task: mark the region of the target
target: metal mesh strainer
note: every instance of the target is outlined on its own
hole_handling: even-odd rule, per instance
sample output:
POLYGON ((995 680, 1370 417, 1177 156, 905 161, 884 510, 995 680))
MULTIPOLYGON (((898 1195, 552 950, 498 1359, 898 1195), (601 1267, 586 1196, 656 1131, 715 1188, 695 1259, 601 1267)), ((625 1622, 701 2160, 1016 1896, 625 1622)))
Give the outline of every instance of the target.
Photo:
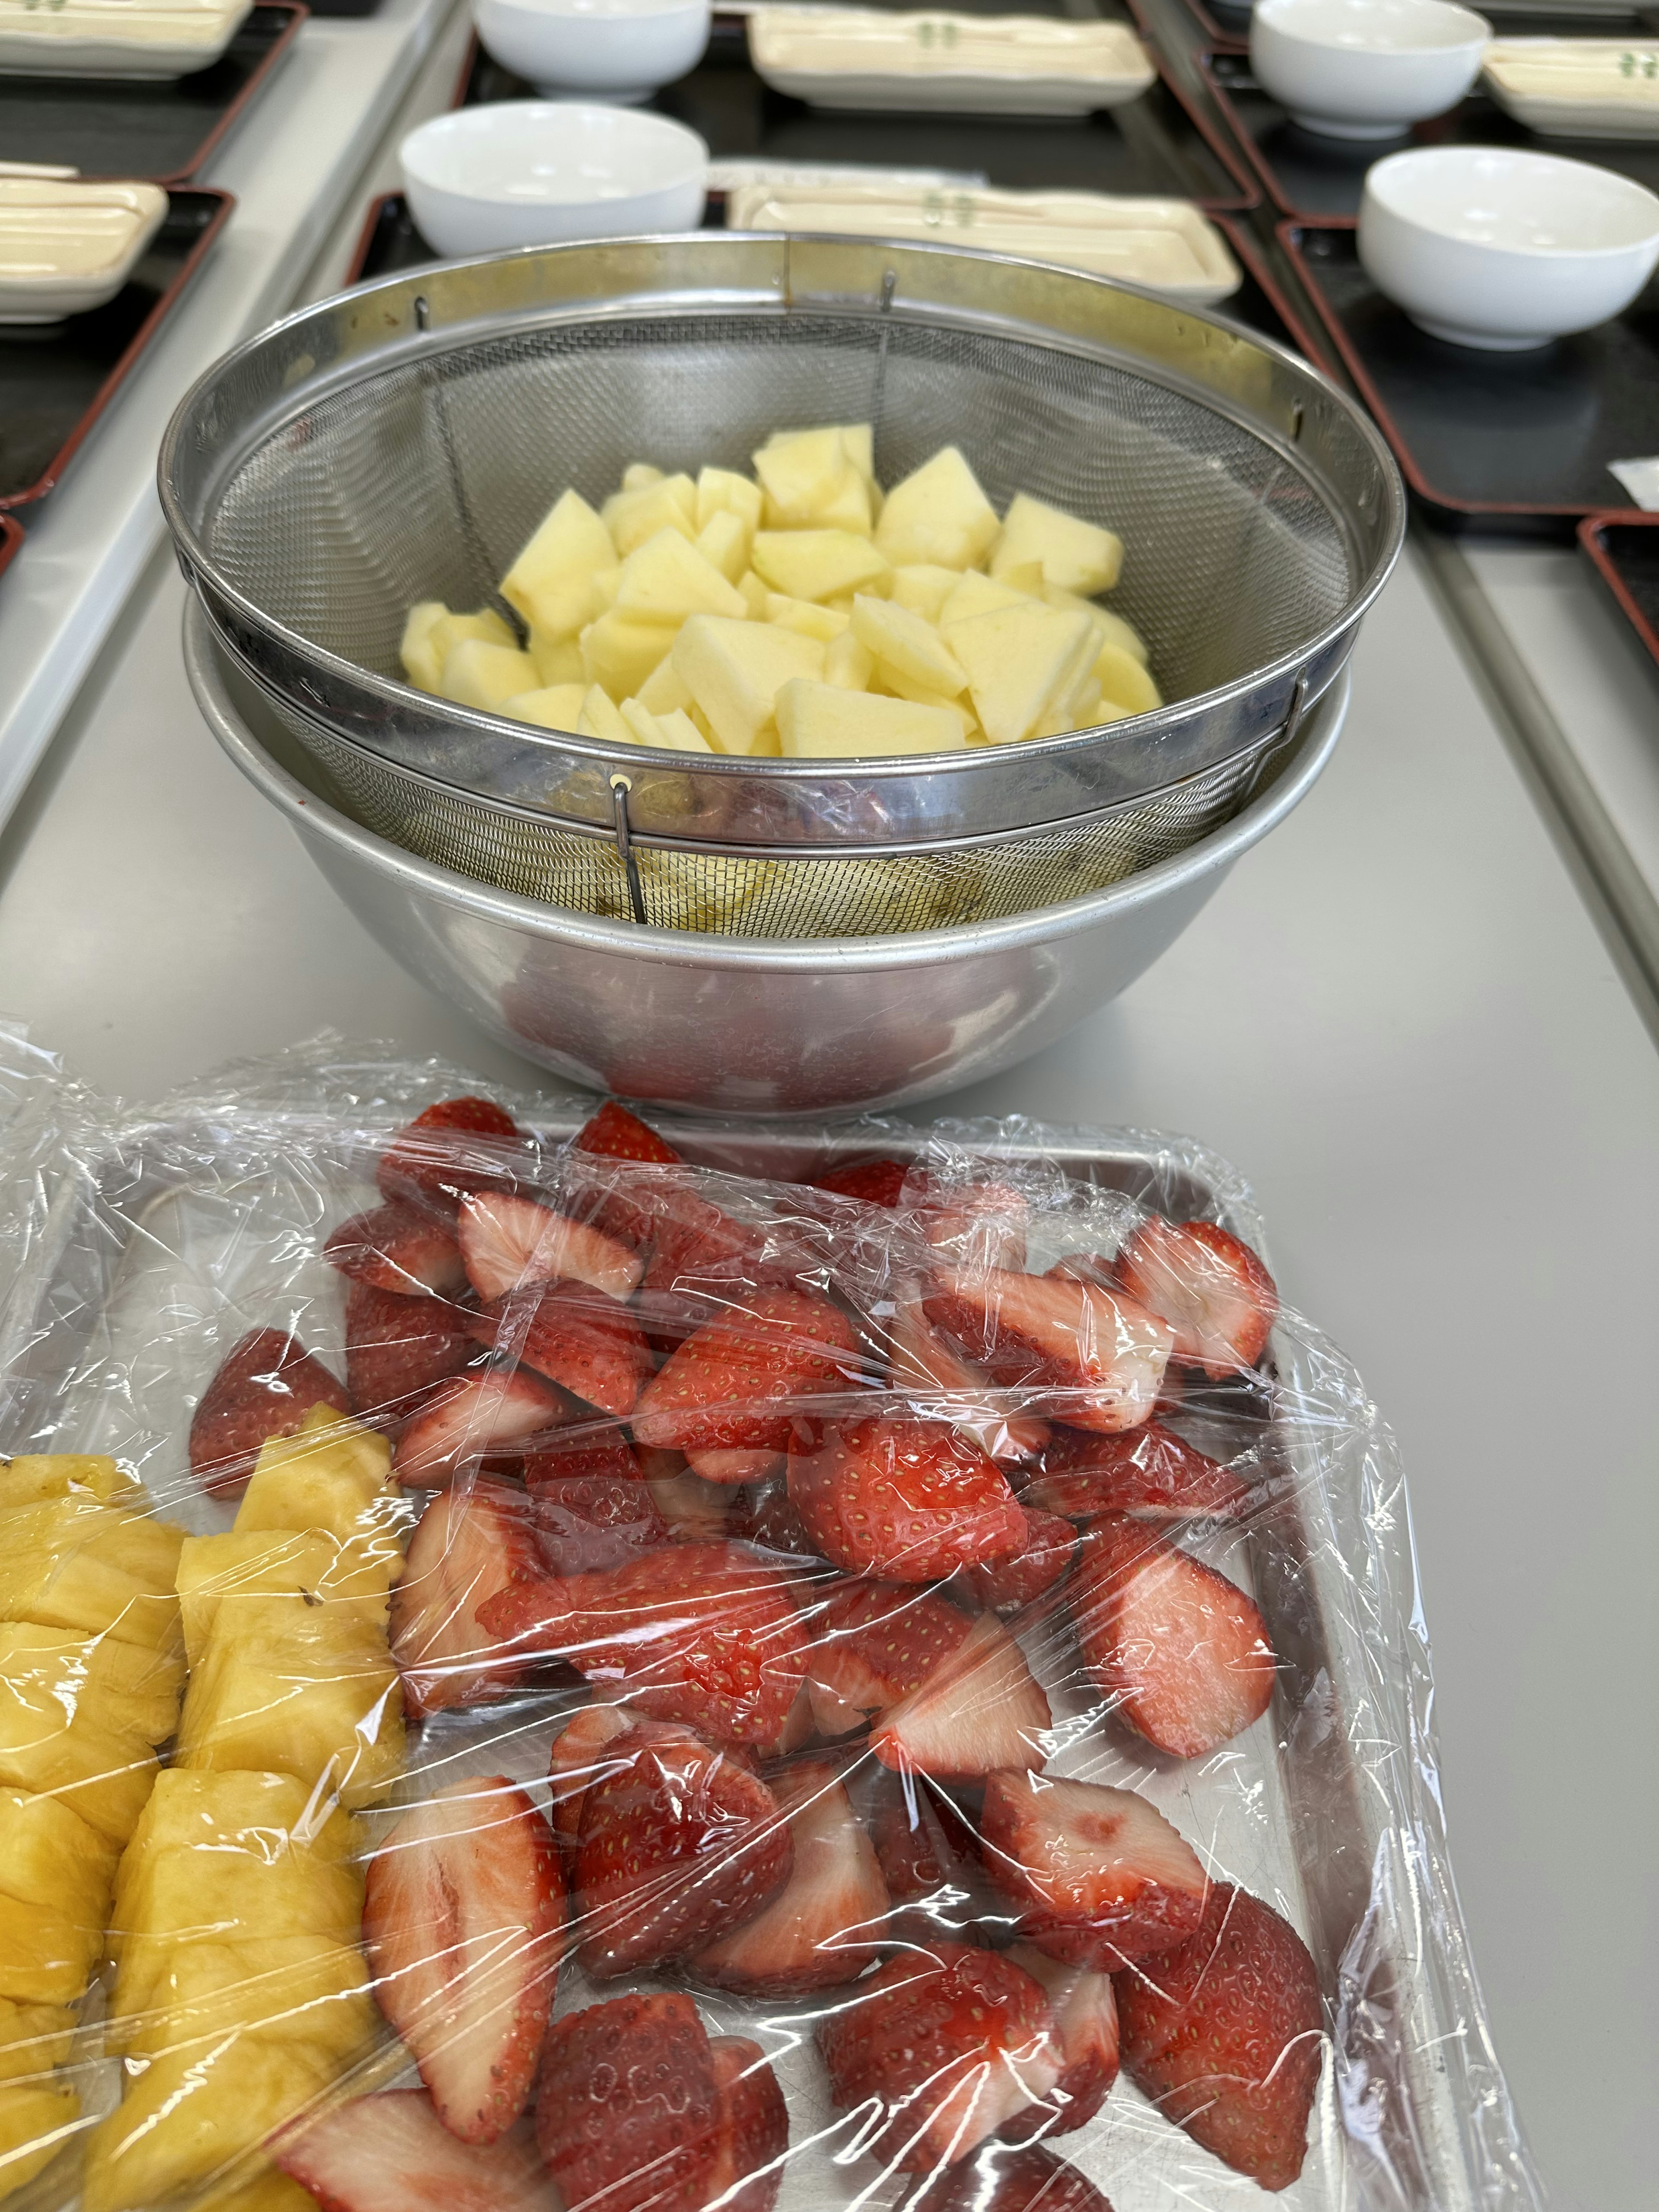
POLYGON ((557 249, 422 272, 308 310, 222 362, 184 403, 163 449, 162 491, 181 556, 221 633, 370 828, 465 875, 577 909, 750 937, 878 934, 1002 915, 1101 887, 1206 834, 1261 785, 1298 699, 1316 696, 1336 672, 1398 546, 1401 502, 1391 463, 1359 413, 1305 365, 1244 331, 1101 281, 976 254, 884 243, 704 235, 557 249), (915 761, 805 764, 660 755, 544 732, 432 700, 400 682, 397 649, 405 607, 418 598, 479 605, 567 483, 598 501, 635 458, 670 469, 740 465, 780 425, 874 417, 878 476, 890 484, 945 442, 959 444, 999 507, 1022 489, 1117 529, 1129 556, 1114 603, 1146 636, 1170 708, 1073 738, 915 761))

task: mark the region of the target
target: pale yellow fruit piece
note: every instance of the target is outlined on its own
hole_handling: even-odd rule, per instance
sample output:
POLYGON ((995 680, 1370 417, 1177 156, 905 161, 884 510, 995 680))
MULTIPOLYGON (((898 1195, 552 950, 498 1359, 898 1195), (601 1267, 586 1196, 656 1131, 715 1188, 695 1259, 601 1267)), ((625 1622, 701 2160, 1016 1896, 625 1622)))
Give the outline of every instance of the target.
POLYGON ((659 663, 637 696, 639 703, 653 714, 663 714, 690 708, 692 704, 691 694, 676 669, 671 657, 659 663))
POLYGON ((122 1471, 112 1458, 104 1455, 25 1455, 0 1464, 0 1509, 82 1494, 101 1502, 142 1510, 149 1502, 141 1486, 122 1471))
POLYGON ((825 650, 821 641, 769 624, 696 616, 684 624, 673 648, 673 665, 708 722, 719 750, 728 754, 750 754, 773 714, 773 702, 781 687, 793 678, 820 674, 825 650))
POLYGON ((172 1598, 179 1558, 185 1534, 184 1528, 146 1513, 136 1513, 116 1509, 106 1523, 92 1531, 84 1547, 92 1555, 129 1573, 149 1592, 172 1598))
POLYGON ((177 1581, 186 1655, 192 1668, 204 1655, 222 1598, 239 1596, 306 1595, 329 1609, 343 1609, 384 1633, 387 1618, 390 1581, 387 1561, 343 1544, 329 1531, 314 1528, 307 1530, 257 1530, 187 1540, 181 1551, 177 1581))
POLYGON ((696 526, 700 534, 716 514, 730 514, 743 525, 750 537, 760 526, 764 497, 760 485, 740 473, 710 465, 702 469, 696 481, 696 526))
POLYGON ((915 684, 901 673, 878 663, 872 686, 878 694, 950 712, 958 718, 965 735, 971 735, 978 726, 966 695, 942 694, 926 685, 915 684))
POLYGON ((1064 697, 1076 680, 1082 658, 1094 643, 1093 631, 1084 615, 1061 613, 1033 602, 980 614, 945 624, 945 637, 968 675, 975 712, 988 738, 994 743, 1018 742, 1029 735, 1056 698, 1064 697))
POLYGON ((697 550, 726 580, 735 586, 747 569, 752 531, 741 518, 728 510, 717 510, 700 529, 696 542, 697 550))
POLYGON ((896 568, 893 572, 890 595, 894 603, 930 622, 938 623, 946 601, 964 580, 960 572, 935 564, 921 563, 896 568))
POLYGON ((1031 560, 1010 565, 997 571, 998 580, 1030 597, 1046 599, 1048 589, 1041 562, 1031 560))
POLYGON ((994 578, 1030 563, 1039 565, 1044 582, 1085 596, 1112 587, 1121 569, 1123 544, 1115 533, 1022 492, 1011 501, 989 564, 994 578))
POLYGON ((73 1629, 161 1647, 177 1639, 177 1608, 171 1585, 183 1532, 165 1522, 102 1505, 88 1495, 78 1492, 0 1510, 0 1619, 73 1629))
POLYGON ((841 528, 866 537, 872 535, 875 520, 870 484, 850 465, 844 471, 836 494, 818 508, 812 519, 817 526, 841 528))
POLYGON ((573 681, 520 694, 502 703, 501 713, 516 720, 552 731, 574 732, 586 687, 581 681, 573 681))
POLYGON ((100 1729, 78 1714, 69 1725, 45 1729, 37 1711, 11 1697, 0 1694, 0 1789, 54 1798, 108 1842, 124 1845, 149 1794, 156 1764, 151 1747, 134 1732, 100 1729))
POLYGON ((621 482, 621 488, 625 492, 642 490, 663 481, 665 472, 653 465, 644 463, 629 464, 624 470, 621 482))
POLYGON ((979 564, 996 539, 999 526, 994 511, 958 447, 945 447, 887 494, 876 533, 876 544, 894 565, 929 564, 963 570, 979 564))
POLYGON ((21 2002, 73 2006, 83 1996, 103 1952, 104 1930, 101 1920, 94 1923, 46 1905, 24 1903, 0 1893, 0 1996, 21 2002))
POLYGON ((442 696, 456 703, 489 713, 496 712, 507 698, 538 686, 538 678, 535 663, 529 654, 517 648, 468 638, 453 646, 445 658, 441 689, 442 696))
POLYGON ((678 473, 636 491, 621 491, 606 501, 602 513, 619 558, 623 560, 664 526, 675 529, 689 539, 696 536, 696 494, 695 485, 690 477, 678 473))
POLYGON ((147 2009, 123 2019, 116 2039, 126 2054, 155 2055, 240 2031, 279 2042, 304 2042, 344 2062, 361 2050, 374 2033, 375 2012, 368 1967, 355 1942, 339 1943, 320 1936, 266 1937, 238 1936, 233 1942, 180 1942, 151 1991, 147 2009))
MULTIPOLYGON (((184 1665, 173 1650, 162 1652, 105 1637, 87 1638, 33 1624, 0 1624, 0 1686, 19 1702, 32 1706, 49 1728, 66 1727, 72 1717, 82 1714, 96 1725, 132 1730, 153 1744, 162 1742, 174 1732, 184 1665)), ((0 1887, 3 1887, 3 1861, 0 1858, 0 1887)))
POLYGON ((820 601, 859 591, 887 574, 890 563, 868 539, 842 530, 803 529, 757 533, 751 553, 756 571, 774 590, 799 599, 820 601))
POLYGON ((1115 644, 1109 642, 1102 645, 1092 668, 1103 696, 1132 714, 1152 710, 1164 703, 1158 687, 1146 666, 1135 657, 1115 644))
POLYGON ((265 1859, 252 1852, 171 1850, 147 1853, 116 1904, 119 1971, 115 2004, 124 2020, 156 2008, 166 1999, 166 1978, 181 1948, 198 1944, 305 1938, 336 1948, 356 1942, 363 1885, 356 1871, 300 1849, 282 1848, 265 1859))
POLYGON ((246 1771, 221 1773, 193 1773, 172 1766, 161 1772, 121 1863, 115 1916, 119 1919, 124 1887, 147 1853, 198 1848, 206 1853, 240 1852, 266 1857, 289 1848, 300 1849, 331 1863, 343 1862, 357 1850, 362 1840, 358 1826, 347 1814, 319 1802, 304 1784, 288 1774, 246 1771))
POLYGON ((605 522, 577 490, 564 491, 516 557, 501 584, 502 595, 535 628, 554 637, 568 636, 582 628, 594 613, 592 574, 616 565, 618 556, 605 522))
POLYGON ((614 607, 622 577, 622 566, 618 565, 596 573, 592 580, 596 616, 614 607))
POLYGON ((12 2084, 0 2087, 0 2200, 21 2188, 46 2167, 71 2138, 81 2109, 78 2094, 70 2087, 12 2084))
POLYGON ((712 749, 683 710, 677 709, 660 716, 653 714, 635 700, 623 702, 620 712, 633 741, 659 749, 708 754, 712 749))
POLYGON ((873 425, 867 422, 840 425, 843 452, 848 459, 868 483, 874 483, 873 447, 873 425))
POLYGON ((129 2081, 125 2101, 88 2136, 82 2198, 82 2212, 135 2212, 206 2180, 234 2158, 252 2149, 324 2092, 337 2070, 332 2059, 302 2045, 290 2045, 241 2035, 210 2051, 182 2051, 149 2060, 129 2081))
POLYGON ((434 638, 434 627, 450 614, 447 605, 440 600, 416 603, 408 611, 399 647, 400 661, 410 684, 432 694, 437 694, 441 678, 442 664, 434 638))
POLYGON ((747 612, 741 594, 700 550, 677 531, 665 527, 642 544, 623 562, 616 601, 616 611, 639 622, 677 626, 690 615, 708 612, 743 619, 747 612))
POLYGON ((25 2002, 0 1997, 0 2083, 15 2083, 47 2077, 52 2069, 66 2063, 70 2052, 75 2016, 70 2008, 25 2002))
POLYGON ((750 620, 765 620, 767 601, 771 595, 769 588, 750 567, 739 579, 738 586, 744 599, 747 614, 750 620))
POLYGON ((850 691, 863 691, 868 688, 875 666, 873 658, 853 633, 850 627, 826 648, 823 680, 850 691))
POLYGON ((848 464, 839 427, 830 426, 795 432, 776 433, 751 459, 765 496, 769 526, 785 529, 815 526, 841 493, 847 477, 858 474, 848 464))
POLYGON ((953 623, 1000 609, 1033 604, 1031 595, 1014 590, 975 571, 959 577, 955 589, 945 598, 937 622, 943 635, 953 623))
POLYGON ((830 608, 777 592, 768 594, 766 617, 769 622, 829 643, 843 634, 850 626, 850 617, 830 608))
POLYGON ((291 1437, 271 1439, 263 1447, 236 1516, 234 1531, 325 1529, 352 1549, 354 1566, 380 1561, 395 1583, 402 1570, 402 1549, 396 1533, 409 1517, 401 1491, 391 1478, 391 1444, 380 1434, 325 1407, 317 1407, 291 1437))
POLYGON ((102 1926, 106 1921, 118 1856, 116 1847, 57 1798, 0 1790, 0 1891, 21 1902, 52 1905, 76 1917, 102 1926))
POLYGON ((418 634, 413 659, 408 651, 410 633, 406 625, 404 664, 411 683, 435 696, 443 696, 444 672, 448 656, 457 645, 470 641, 516 650, 517 641, 510 625, 491 609, 471 614, 452 613, 440 603, 426 603, 437 607, 437 612, 418 634))
POLYGON ((1131 624, 1118 613, 1103 607, 1095 601, 1052 586, 1044 585, 1041 595, 1048 605, 1066 611, 1082 611, 1087 615, 1094 624, 1103 644, 1109 643, 1129 653, 1145 666, 1148 660, 1147 647, 1131 624))
POLYGON ((797 678, 783 687, 777 700, 777 724, 784 758, 869 757, 957 750, 966 744, 962 717, 955 712, 866 694, 856 694, 826 683, 797 678))
POLYGON ((881 666, 945 697, 953 697, 967 687, 967 675, 939 632, 924 618, 892 602, 858 594, 854 599, 852 629, 881 666))
POLYGON ((538 688, 544 689, 561 684, 579 683, 584 676, 579 641, 574 635, 551 639, 532 629, 528 650, 537 669, 538 688))
POLYGON ((635 695, 672 647, 677 632, 672 625, 644 622, 612 609, 580 634, 584 668, 589 682, 599 684, 615 699, 635 695))
POLYGON ((616 703, 601 686, 594 684, 584 695, 577 722, 577 733, 611 743, 631 743, 628 728, 616 703))

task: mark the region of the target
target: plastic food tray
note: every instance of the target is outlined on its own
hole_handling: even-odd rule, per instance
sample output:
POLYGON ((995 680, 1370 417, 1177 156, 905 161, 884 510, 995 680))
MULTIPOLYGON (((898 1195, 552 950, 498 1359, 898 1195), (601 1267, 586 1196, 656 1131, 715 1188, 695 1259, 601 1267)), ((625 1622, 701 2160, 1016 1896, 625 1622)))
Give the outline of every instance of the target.
POLYGON ((171 185, 187 182, 199 173, 267 81, 310 12, 301 0, 257 0, 221 59, 207 70, 176 80, 153 82, 0 75, 0 150, 9 161, 73 166, 86 178, 118 178, 171 185))
POLYGON ((125 288, 104 307, 56 324, 0 329, 0 509, 28 504, 47 495, 121 383, 169 315, 235 204, 233 195, 216 190, 195 187, 171 191, 168 213, 125 288))
POLYGON ((1636 509, 1589 515, 1578 525, 1579 543, 1647 652, 1659 665, 1659 515, 1636 509))

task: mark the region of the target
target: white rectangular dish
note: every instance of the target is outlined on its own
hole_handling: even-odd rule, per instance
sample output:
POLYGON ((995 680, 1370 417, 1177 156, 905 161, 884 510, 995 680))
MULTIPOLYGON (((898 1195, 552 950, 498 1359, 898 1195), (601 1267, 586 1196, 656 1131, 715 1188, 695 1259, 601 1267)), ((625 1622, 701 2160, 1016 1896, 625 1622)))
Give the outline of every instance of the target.
POLYGON ((166 80, 195 73, 218 61, 251 9, 253 0, 57 0, 57 4, 39 4, 39 0, 0 0, 0 73, 166 80))
POLYGON ((168 196, 159 185, 145 183, 91 183, 34 177, 0 176, 0 325, 56 322, 103 305, 123 288, 167 213, 168 196))
POLYGON ((1484 80, 1495 102, 1518 122, 1542 135, 1577 138, 1645 139, 1659 137, 1659 40, 1540 38, 1498 40, 1486 49, 1484 80))
POLYGON ((1124 104, 1143 94, 1156 79, 1155 67, 1139 38, 1125 24, 1041 19, 766 7, 749 16, 749 49, 756 71, 769 87, 819 107, 1021 115, 1079 115, 1124 104))
POLYGON ((730 228, 876 236, 973 247, 1146 286, 1196 306, 1216 304, 1231 295, 1242 284, 1242 274, 1221 234, 1191 202, 1077 192, 933 187, 921 183, 885 187, 851 183, 791 187, 761 184, 739 187, 728 195, 727 222, 730 228))

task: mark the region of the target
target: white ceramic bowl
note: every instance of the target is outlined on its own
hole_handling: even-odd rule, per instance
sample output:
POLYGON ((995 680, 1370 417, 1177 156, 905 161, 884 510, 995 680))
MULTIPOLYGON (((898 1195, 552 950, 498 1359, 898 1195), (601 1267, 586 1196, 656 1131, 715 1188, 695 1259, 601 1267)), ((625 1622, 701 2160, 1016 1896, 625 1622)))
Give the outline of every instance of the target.
POLYGON ((410 209, 421 232, 441 255, 456 256, 568 240, 692 230, 701 222, 706 194, 708 148, 695 132, 667 118, 620 108, 568 102, 523 101, 474 106, 449 112, 420 126, 402 142, 400 158, 410 209))
POLYGON ((1358 252, 1369 275, 1419 325, 1437 337, 1486 349, 1522 350, 1595 325, 1619 313, 1642 289, 1659 262, 1659 198, 1639 185, 1595 166, 1528 151, 1471 146, 1408 149, 1374 164, 1365 178, 1358 234, 1358 252))
POLYGON ((550 95, 577 93, 615 103, 639 100, 691 70, 705 51, 710 31, 711 0, 474 0, 474 17, 481 43, 494 59, 550 95))
POLYGON ((1249 46, 1252 70, 1258 82, 1307 130, 1345 138, 1388 138, 1454 106, 1467 94, 1479 73, 1492 27, 1482 16, 1449 0, 1257 0, 1251 19, 1249 46))

